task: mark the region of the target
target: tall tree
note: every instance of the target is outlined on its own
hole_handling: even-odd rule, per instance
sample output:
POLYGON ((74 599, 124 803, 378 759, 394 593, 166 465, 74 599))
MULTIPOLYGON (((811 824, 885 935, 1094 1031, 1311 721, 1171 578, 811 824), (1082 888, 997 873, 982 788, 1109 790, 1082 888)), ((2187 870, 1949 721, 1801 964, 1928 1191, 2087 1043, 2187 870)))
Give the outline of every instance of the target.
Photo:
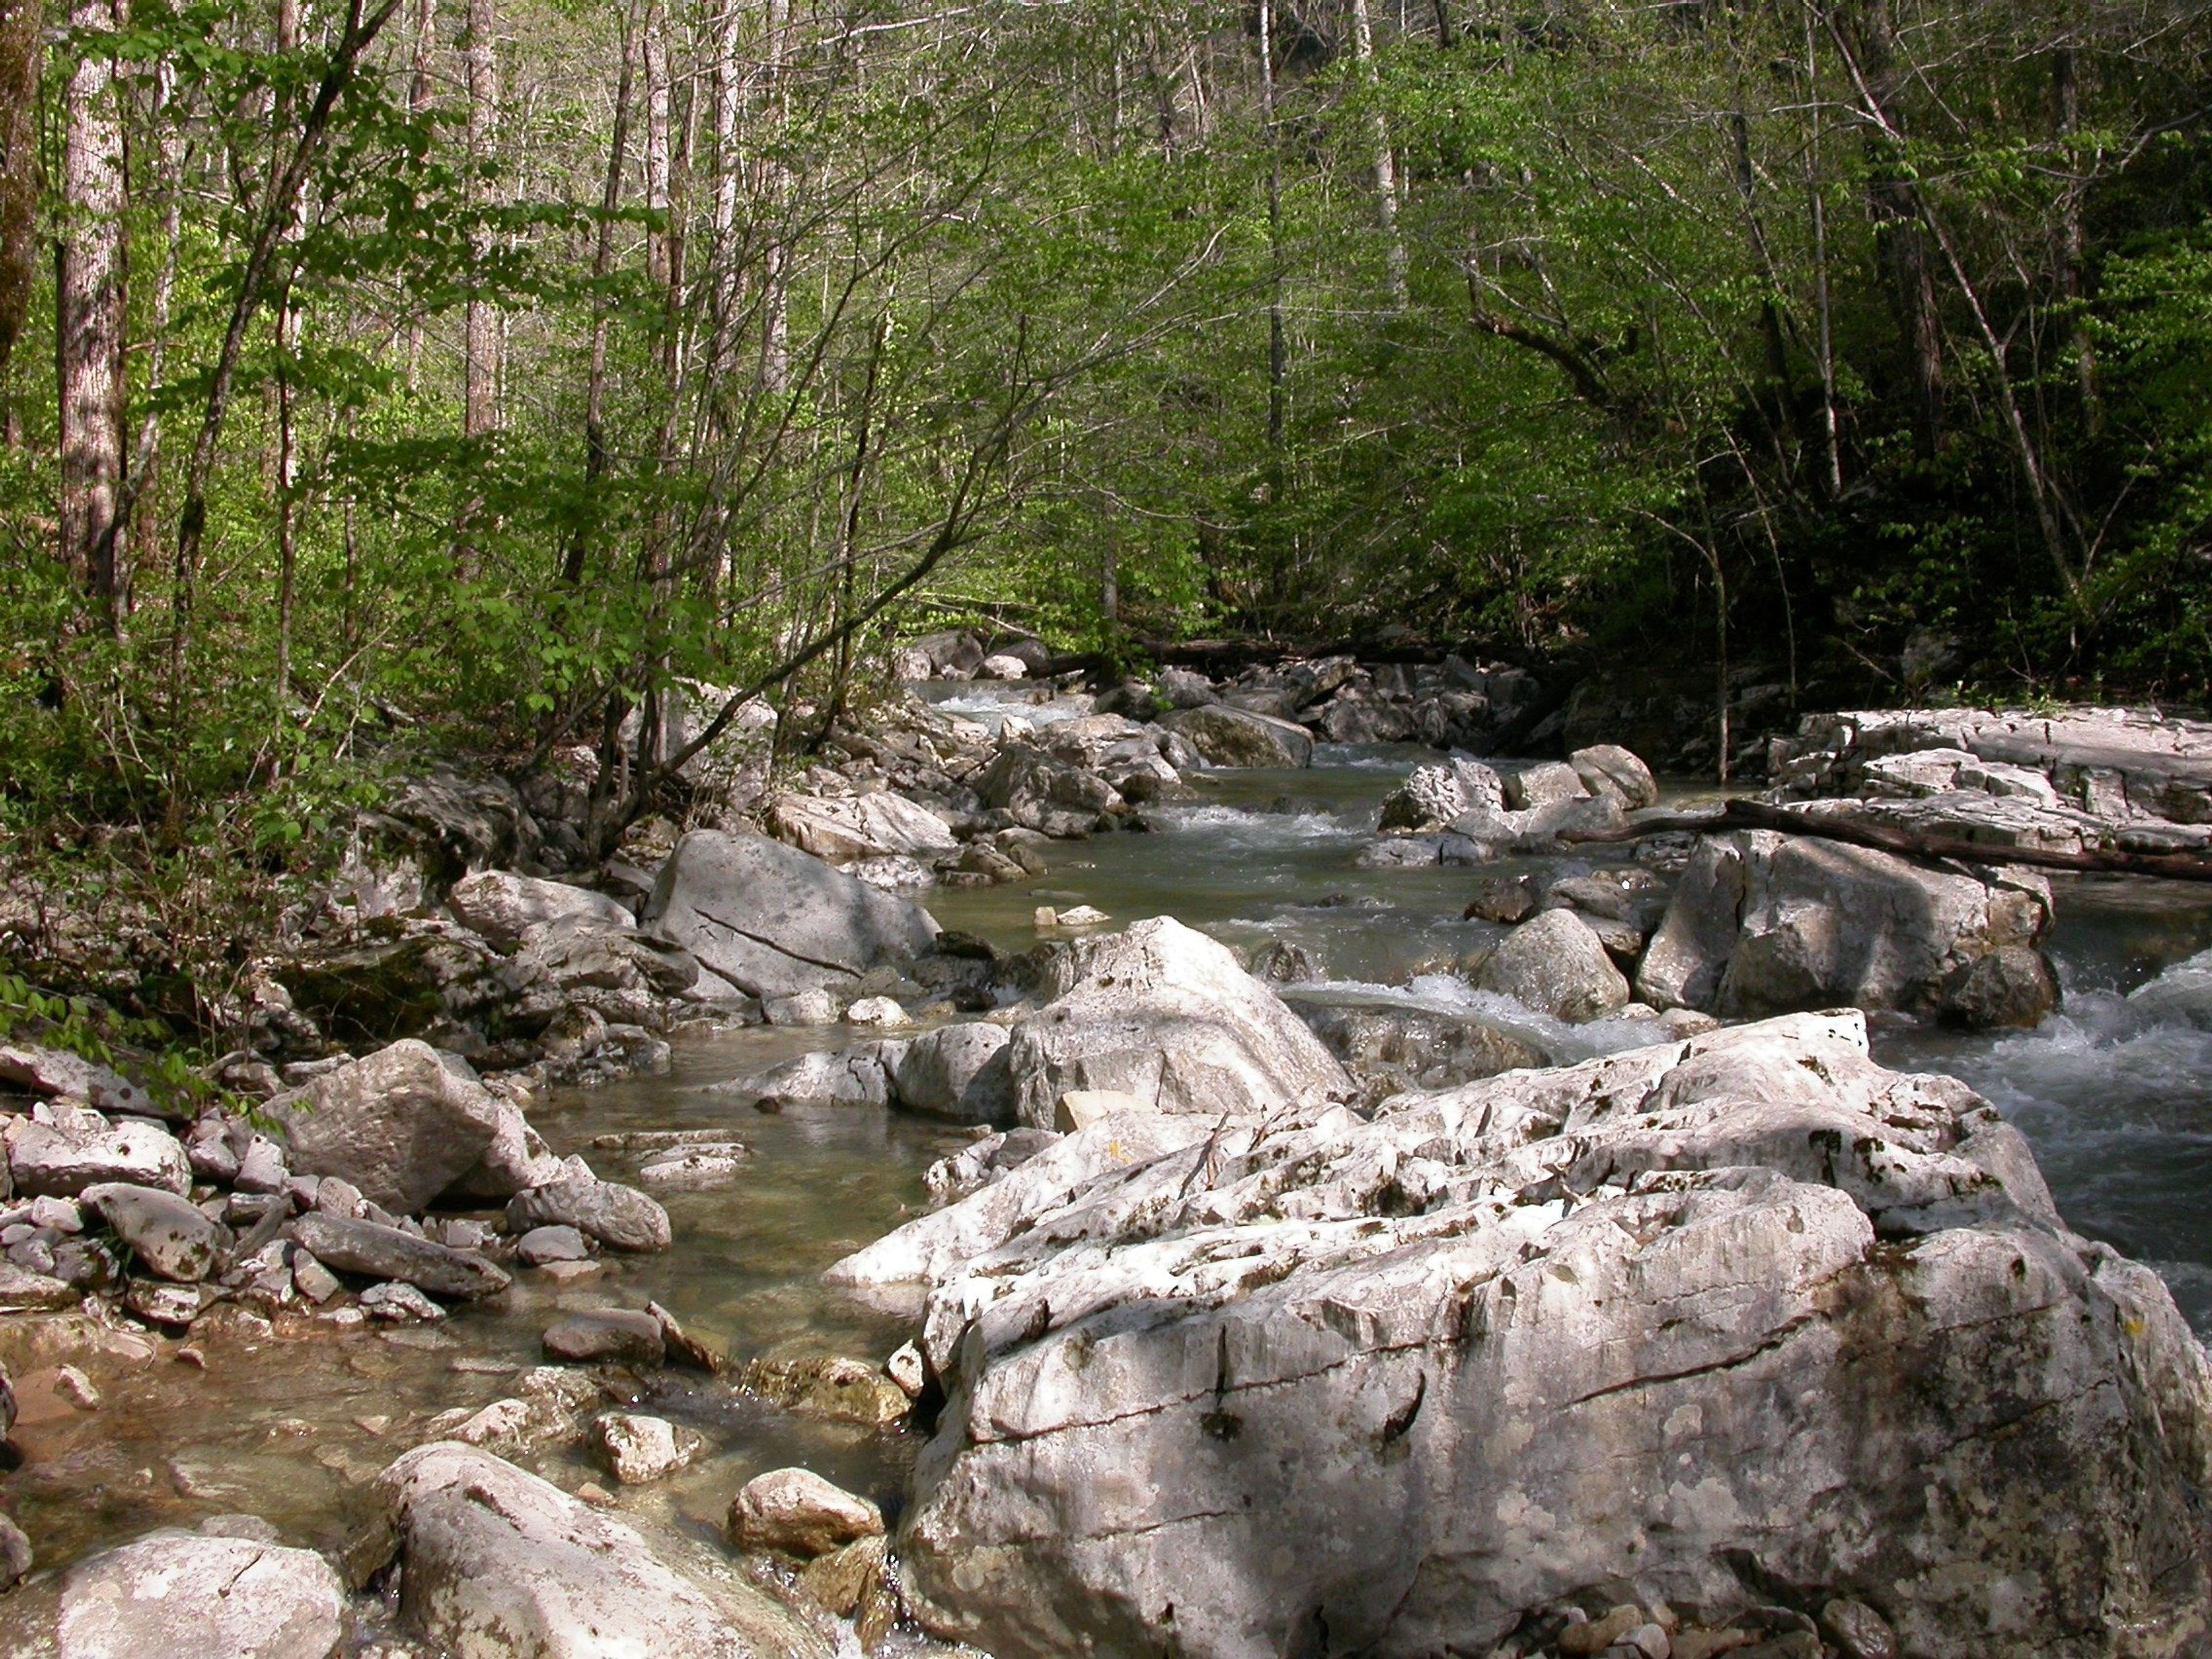
POLYGON ((106 36, 112 35, 122 21, 115 0, 78 0, 70 16, 82 45, 67 85, 64 118, 63 172, 64 221, 57 252, 57 351, 60 441, 59 556, 112 625, 121 548, 125 402, 125 160, 120 82, 106 36))
MULTIPOLYGON (((0 0, 0 375, 3 375, 25 321, 33 279, 39 182, 36 114, 41 8, 38 0, 0 0)), ((8 418, 11 436, 14 427, 12 404, 8 418)))

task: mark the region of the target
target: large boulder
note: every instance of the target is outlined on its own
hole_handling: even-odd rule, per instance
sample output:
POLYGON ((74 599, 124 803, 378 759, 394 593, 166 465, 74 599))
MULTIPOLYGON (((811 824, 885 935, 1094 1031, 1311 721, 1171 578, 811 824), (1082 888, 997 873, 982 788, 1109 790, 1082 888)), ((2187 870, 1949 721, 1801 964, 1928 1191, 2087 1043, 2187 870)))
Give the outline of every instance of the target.
POLYGON ((876 857, 906 856, 926 861, 958 851, 959 842, 943 818, 890 791, 878 790, 863 794, 834 798, 787 794, 779 796, 769 809, 769 825, 777 838, 832 864, 843 865, 876 857))
POLYGON ((972 783, 986 807, 1006 812, 1018 826, 1056 837, 1073 838, 1091 833, 1103 817, 1123 810, 1126 805, 1121 794, 1103 778, 1024 743, 1009 743, 972 783))
POLYGON ((1596 931, 1576 911, 1565 908, 1545 910, 1520 925, 1472 965, 1471 980, 1476 988, 1510 997, 1535 1011, 1572 1024, 1599 1018, 1631 1001, 1631 986, 1612 960, 1596 931))
POLYGON ((1659 789, 1650 769, 1638 756, 1620 744, 1602 744, 1576 750, 1569 756, 1569 763, 1587 793, 1594 797, 1617 796, 1624 808, 1637 809, 1656 805, 1659 789))
POLYGON ((1126 932, 1074 941, 1048 967, 1043 990, 1050 1002, 1014 1027, 1006 1054, 1020 1121, 1039 1128, 1054 1127, 1060 1097, 1071 1091, 1112 1090, 1132 1093, 1163 1112, 1218 1114, 1316 1107, 1352 1091, 1352 1080, 1329 1051, 1273 993, 1243 969, 1228 948, 1166 916, 1137 923, 1126 932))
POLYGON ((1255 711, 1219 703, 1178 710, 1164 716, 1159 724, 1187 738, 1209 764, 1219 767, 1290 769, 1310 765, 1314 742, 1310 732, 1291 721, 1255 711))
MULTIPOLYGON (((1869 1060, 1861 1016, 1788 1018, 1393 1103, 1370 1122, 1342 1111, 1297 1125, 1232 1119, 1192 1144, 975 1231, 979 1253, 935 1267, 921 1341, 947 1395, 897 1537, 908 1603, 927 1627, 1007 1658, 1171 1650, 1192 1659, 1490 1651, 1523 1620, 1568 1602, 1695 1607, 1711 1623, 1750 1606, 1859 1601, 1887 1618, 1904 1654, 2088 1659, 2191 1650, 2201 1641, 2212 1555, 2196 1498, 2212 1471, 2212 1366, 2154 1274, 2063 1230, 2019 1134, 1954 1080, 1891 1073, 1869 1060)), ((1023 1170, 915 1226, 957 1238, 960 1208, 1003 1204, 1023 1170)))
POLYGON ((872 968, 906 962, 930 950, 939 929, 921 908, 863 884, 806 853, 762 836, 701 830, 684 835, 662 867, 641 921, 645 929, 684 948, 722 978, 756 997, 778 996, 814 988, 849 984, 872 968))
POLYGON ((455 884, 447 895, 447 906, 458 921, 501 951, 514 951, 532 928, 565 921, 587 931, 627 932, 635 925, 629 908, 608 895, 563 883, 497 870, 471 874, 455 884))
POLYGON ((1385 799, 1380 811, 1378 828, 1382 830, 1425 831, 1448 825, 1472 811, 1492 817, 1504 813, 1504 782, 1492 769, 1477 761, 1457 757, 1448 764, 1425 764, 1414 767, 1403 784, 1385 799))
POLYGON ((345 1179, 368 1199, 398 1214, 419 1211, 477 1166, 510 1123, 514 1109, 485 1090, 466 1069, 418 1040, 401 1041, 315 1079, 299 1090, 270 1103, 268 1111, 285 1146, 288 1167, 295 1172, 345 1179))
POLYGON ((372 1486, 382 1522, 373 1547, 363 1547, 356 1568, 373 1567, 396 1551, 403 1565, 398 1619, 410 1634, 464 1659, 825 1659, 830 1645, 764 1593, 733 1575, 683 1572, 635 1529, 488 1452, 448 1440, 420 1446, 386 1468, 372 1486))
MULTIPOLYGON (((50 1640, 32 1646, 68 1659, 321 1659, 336 1652, 343 1632, 344 1593, 338 1575, 319 1553, 246 1538, 163 1528, 79 1562, 63 1576, 50 1640)), ((9 1619, 0 1634, 29 1636, 15 1619, 9 1619)))
MULTIPOLYGON (((2033 947, 2049 925, 2049 884, 2032 872, 1933 866, 1838 842, 1759 830, 1702 838, 1638 970, 1637 988, 1640 999, 1662 1007, 1687 1006, 1730 1016, 1840 1006, 1920 1012, 1935 1012, 1980 957, 2008 946, 2033 947)), ((2004 1023, 2034 1023, 2017 1000, 2020 976, 2012 975, 2004 1023)))

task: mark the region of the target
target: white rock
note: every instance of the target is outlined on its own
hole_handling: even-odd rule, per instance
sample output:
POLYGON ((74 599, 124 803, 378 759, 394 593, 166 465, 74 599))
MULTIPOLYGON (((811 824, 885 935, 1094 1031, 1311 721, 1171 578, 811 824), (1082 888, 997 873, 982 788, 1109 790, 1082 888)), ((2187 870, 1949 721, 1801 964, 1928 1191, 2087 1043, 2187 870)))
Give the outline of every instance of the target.
POLYGON ((913 1023, 905 1008, 895 999, 884 995, 858 999, 845 1009, 844 1018, 848 1024, 878 1026, 902 1026, 913 1023))
POLYGON ((1054 1000, 1014 1027, 1007 1057, 1020 1121, 1038 1127, 1050 1127, 1060 1097, 1072 1090, 1115 1089, 1139 1095, 1165 1113, 1237 1113, 1283 1107, 1315 1108, 1352 1091, 1352 1081, 1326 1048, 1273 993, 1243 970, 1225 946, 1167 917, 1138 922, 1123 933, 1073 940, 1048 969, 1043 992, 1054 1000))
POLYGON ((1484 957, 1471 975, 1475 988, 1507 995, 1539 1012, 1571 1023, 1588 1022, 1620 1007, 1631 1000, 1631 988, 1590 925, 1574 911, 1564 908, 1542 911, 1517 927, 1484 957))
POLYGON ((123 1182, 182 1194, 190 1189, 192 1171, 183 1146, 163 1127, 143 1120, 127 1118, 112 1124, 96 1110, 41 1107, 32 1118, 10 1118, 4 1130, 8 1159, 16 1194, 29 1196, 70 1197, 101 1182, 123 1182))
POLYGON ((944 820, 926 808, 890 791, 879 790, 857 795, 833 798, 786 793, 776 798, 770 810, 769 823, 776 837, 833 865, 850 865, 861 860, 899 857, 926 860, 957 851, 961 844, 944 820))
POLYGON ((316 1553, 244 1539, 164 1528, 78 1563, 64 1578, 53 1634, 58 1659, 320 1659, 336 1651, 342 1634, 343 1587, 331 1565, 316 1553))
POLYGON ((481 1450, 448 1442, 422 1446, 397 1460, 374 1482, 390 1539, 403 1559, 399 1621, 410 1634, 466 1659, 828 1659, 829 1645, 762 1592, 730 1576, 709 1580, 680 1572, 634 1528, 599 1512, 548 1483, 481 1450))
POLYGON ((501 952, 514 951, 532 928, 562 921, 594 931, 628 932, 635 926, 629 908, 608 895, 563 883, 500 871, 484 871, 464 877, 451 888, 446 902, 458 921, 501 952))
POLYGON ((1054 1129, 1064 1133, 1072 1133, 1117 1114, 1149 1112, 1156 1109, 1150 1102, 1127 1091, 1108 1090, 1071 1091, 1062 1095, 1055 1107, 1054 1129))
POLYGON ((303 1173, 342 1178, 367 1199, 398 1214, 416 1213, 478 1164, 514 1110, 486 1091, 458 1061, 451 1065, 427 1043, 410 1039, 395 1043, 319 1078, 270 1103, 268 1113, 279 1127, 291 1168, 303 1173))
POLYGON ((704 1446, 698 1432, 657 1417, 631 1413, 609 1413, 598 1419, 592 1428, 593 1442, 618 1484, 644 1484, 659 1480, 687 1466, 704 1446))

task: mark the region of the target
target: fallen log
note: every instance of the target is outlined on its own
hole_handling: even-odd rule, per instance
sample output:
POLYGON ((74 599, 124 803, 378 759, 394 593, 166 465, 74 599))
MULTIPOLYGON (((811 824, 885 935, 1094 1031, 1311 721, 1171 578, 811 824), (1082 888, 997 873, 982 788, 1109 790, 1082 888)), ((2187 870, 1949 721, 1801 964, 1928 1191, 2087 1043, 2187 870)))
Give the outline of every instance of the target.
POLYGON ((1727 800, 1718 812, 1692 812, 1644 818, 1617 829, 1565 832, 1557 838, 1565 843, 1625 843, 1665 833, 1708 834, 1748 829, 1771 830, 1869 848, 1910 858, 1970 861, 1987 865, 2016 865, 2088 873, 2121 874, 2202 882, 2212 881, 2212 857, 2189 854, 2155 854, 2087 849, 2080 853, 2008 846, 1851 823, 1759 801, 1740 799, 1727 800))

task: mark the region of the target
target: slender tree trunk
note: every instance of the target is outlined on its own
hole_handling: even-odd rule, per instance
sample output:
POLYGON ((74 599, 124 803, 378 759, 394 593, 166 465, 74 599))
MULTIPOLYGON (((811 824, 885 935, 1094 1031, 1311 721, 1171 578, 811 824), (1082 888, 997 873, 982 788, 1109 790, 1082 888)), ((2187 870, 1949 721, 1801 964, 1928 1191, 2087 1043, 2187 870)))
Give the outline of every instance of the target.
MULTIPOLYGON (((34 270, 39 178, 36 112, 40 63, 40 0, 0 0, 0 378, 3 375, 26 319, 34 270)), ((8 424, 13 433, 12 404, 8 424)))
MULTIPOLYGON (((436 43, 436 0, 414 0, 411 20, 410 71, 408 96, 409 114, 419 120, 427 118, 434 107, 434 92, 433 76, 436 43)), ((424 331, 420 319, 410 320, 406 331, 406 381, 410 391, 416 386, 424 343, 424 331)))
POLYGON ((1867 132, 1869 211, 1912 380, 1915 444, 1923 459, 1932 458, 1942 446, 1946 425, 1947 390, 1941 329, 1927 231, 1920 217, 1912 176, 1903 152, 1905 129, 1898 106, 1902 86, 1890 0, 1862 0, 1856 15, 1861 90, 1873 119, 1867 132))
MULTIPOLYGON (((276 370, 275 379, 277 439, 276 485, 279 573, 270 772, 272 778, 281 774, 285 763, 285 738, 289 725, 292 640, 295 603, 297 560, 295 515, 296 451, 291 363, 298 344, 298 319, 288 293, 278 302, 276 319, 276 370)), ((300 46, 300 0, 276 0, 275 45, 279 57, 292 55, 300 46)), ((289 88, 278 92, 273 111, 272 131, 289 131, 295 118, 294 100, 289 88)), ((282 172, 277 154, 271 153, 270 191, 277 189, 282 172)))
MULTIPOLYGON (((154 67, 155 89, 148 121, 155 135, 155 175, 162 198, 161 259, 156 270, 148 308, 147 331, 150 346, 147 373, 148 398, 127 466, 125 494, 125 513, 139 545, 149 550, 159 544, 157 489, 161 462, 161 399, 153 394, 165 386, 170 320, 181 256, 182 210, 184 192, 180 134, 170 110, 176 94, 176 69, 164 62, 154 67)), ((118 611, 127 617, 136 604, 132 573, 127 567, 118 572, 118 611)))
MULTIPOLYGON (((488 440, 497 428, 500 321, 495 307, 481 293, 481 272, 472 272, 465 319, 463 437, 474 443, 488 440)), ((499 97, 495 0, 468 0, 464 64, 468 96, 466 140, 470 162, 481 166, 492 155, 499 97)), ((453 555, 456 574, 471 580, 478 573, 484 504, 481 495, 471 495, 459 513, 453 555)), ((481 179, 471 181, 471 195, 480 206, 485 191, 481 179)), ((476 239, 478 264, 489 249, 481 230, 476 239)))
POLYGON ((2066 325, 2075 350, 2078 386, 2085 420, 2093 433, 2102 425, 2102 404, 2094 337, 2080 323, 2081 307, 2085 298, 2085 237, 2081 210, 2083 185, 2074 175, 2075 162, 2071 149, 2080 127, 2078 67, 2073 50, 2062 46, 2052 53, 2052 97, 2054 125, 2065 147, 2069 176, 2061 191, 2059 272, 2061 290, 2071 311, 2066 325))
POLYGON ((1267 204, 1270 275, 1267 431, 1271 452, 1279 459, 1285 424, 1286 346, 1282 299, 1282 230, 1280 147, 1276 125, 1276 90, 1273 0, 1259 0, 1259 44, 1261 58, 1263 120, 1268 159, 1267 204))
POLYGON ((1817 56, 1810 10, 1807 12, 1805 33, 1807 84, 1814 94, 1808 99, 1809 131, 1807 148, 1815 293, 1817 353, 1822 404, 1822 425, 1828 498, 1832 503, 1840 499, 1843 485, 1833 343, 1832 314, 1826 214, 1826 185, 1821 151, 1822 131, 1817 56))
MULTIPOLYGON (((796 185, 790 168, 778 155, 769 161, 766 184, 768 198, 776 210, 775 222, 765 249, 762 314, 762 384, 772 396, 784 393, 789 383, 788 296, 791 258, 788 232, 783 211, 790 203, 796 185)), ((793 23, 790 0, 769 0, 766 72, 769 80, 771 124, 780 136, 789 130, 790 92, 785 70, 790 57, 793 23)))
MULTIPOLYGON (((59 550, 63 560, 112 627, 122 551, 121 493, 124 486, 125 276, 124 236, 126 176, 118 82, 112 62, 96 48, 76 64, 69 83, 64 116, 63 178, 65 220, 58 252, 57 278, 60 456, 59 550)), ((110 0, 77 0, 70 21, 81 31, 112 31, 123 21, 110 0)))
MULTIPOLYGON (((610 332, 610 304, 603 289, 612 270, 614 216, 620 206, 630 115, 634 13, 626 4, 623 17, 620 61, 609 155, 593 258, 593 322, 585 422, 586 453, 586 519, 595 510, 598 488, 606 471, 608 458, 605 428, 605 401, 610 332)), ((563 567, 562 580, 571 587, 583 579, 587 547, 587 524, 580 524, 572 535, 563 567)))
POLYGON ((1388 120, 1381 106, 1368 0, 1352 0, 1355 53, 1369 96, 1375 100, 1370 116, 1378 217, 1385 240, 1386 268, 1392 305, 1402 311, 1409 302, 1407 250, 1398 228, 1398 181, 1388 120))

